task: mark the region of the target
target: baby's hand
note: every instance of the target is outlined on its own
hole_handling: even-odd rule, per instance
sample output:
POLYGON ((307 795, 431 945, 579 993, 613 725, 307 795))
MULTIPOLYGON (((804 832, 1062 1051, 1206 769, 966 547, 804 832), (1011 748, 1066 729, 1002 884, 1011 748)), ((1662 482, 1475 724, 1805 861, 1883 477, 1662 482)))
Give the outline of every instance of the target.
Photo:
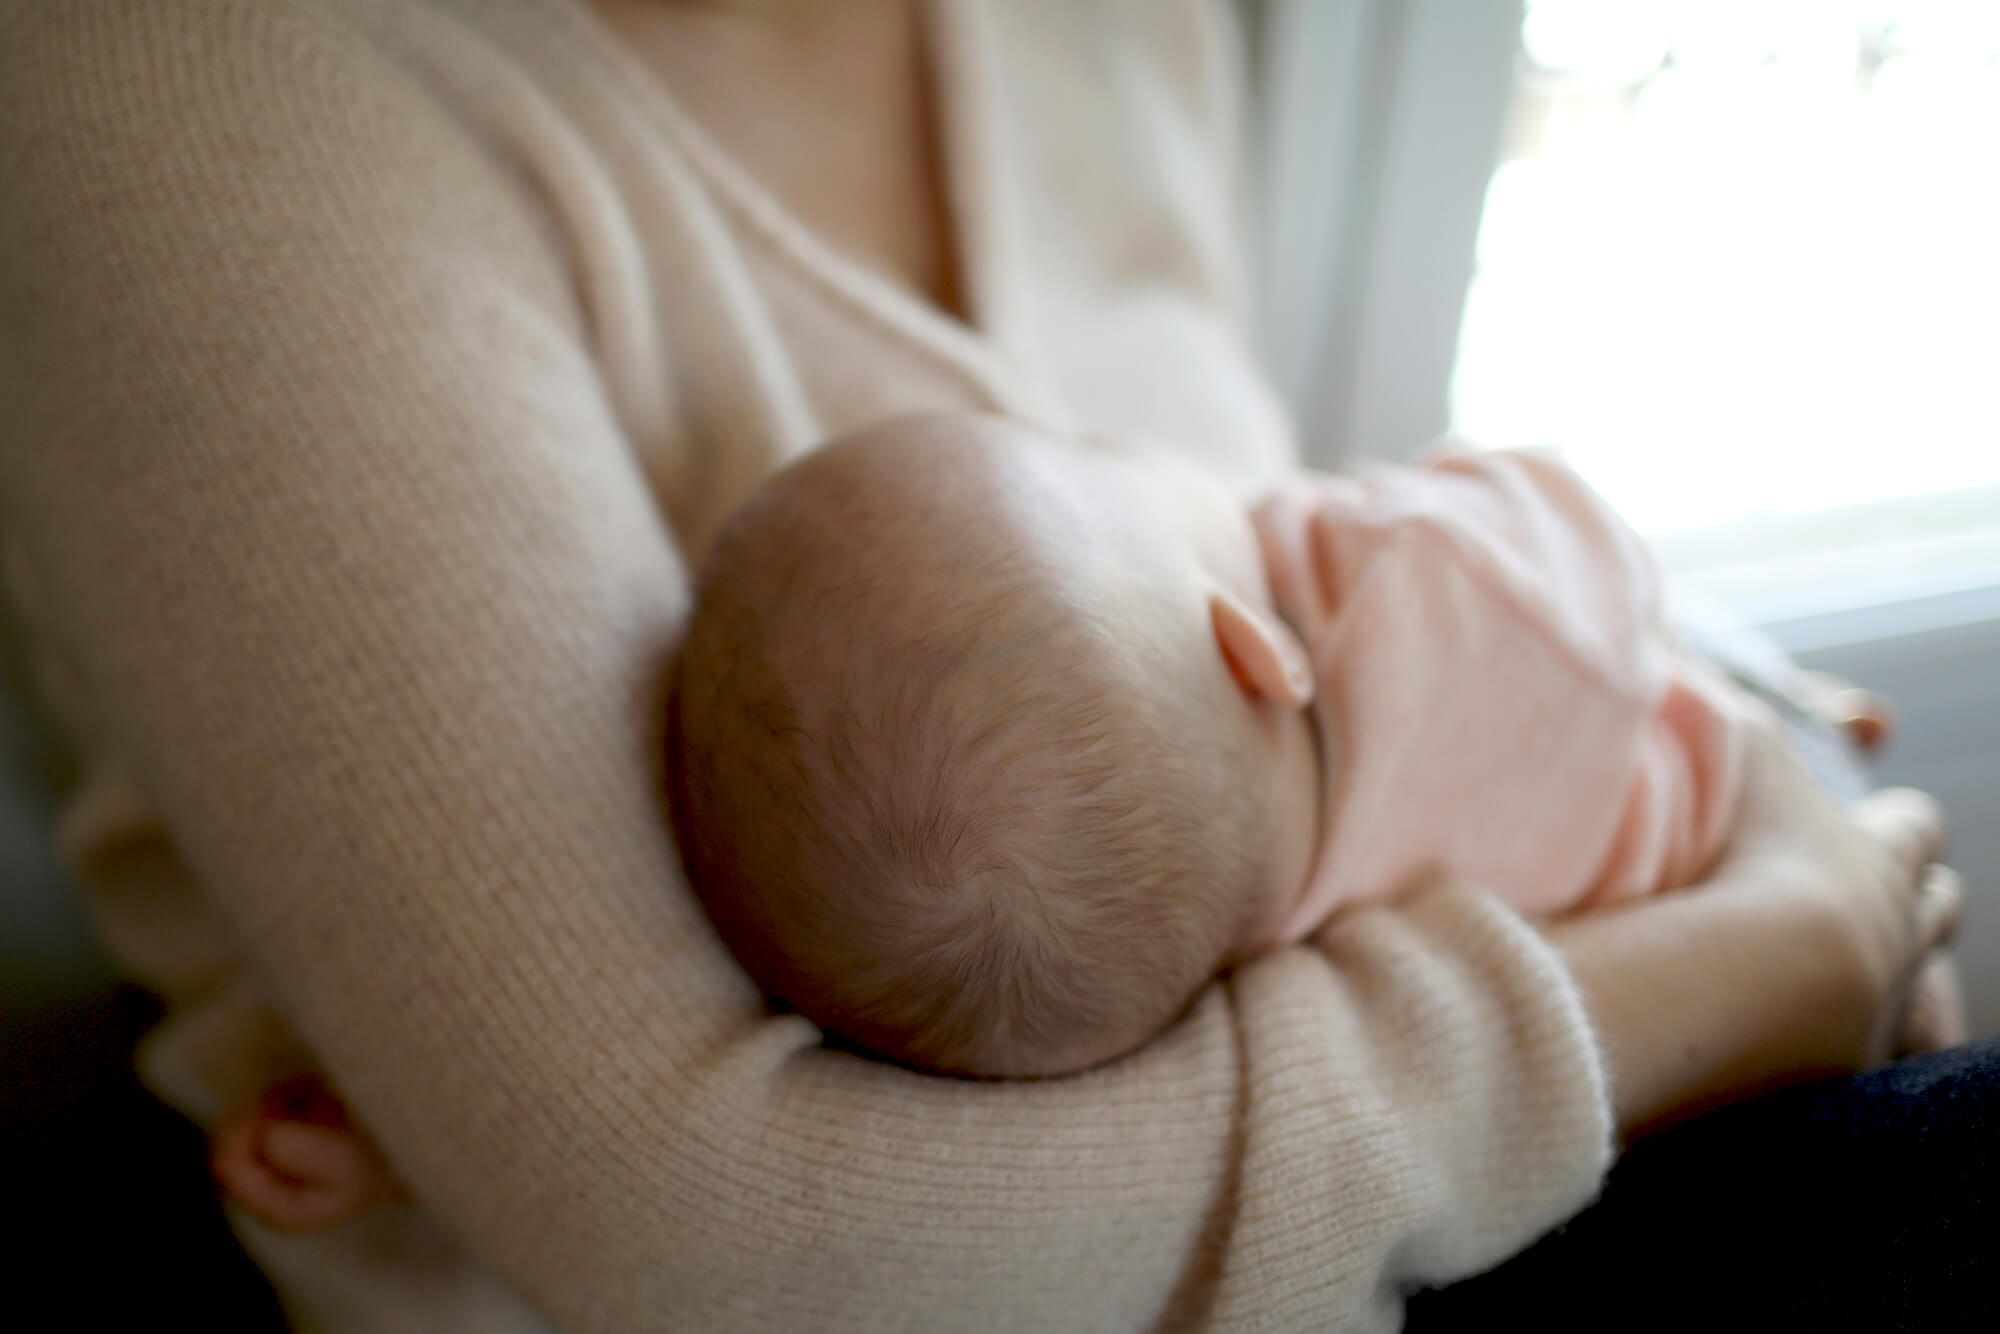
POLYGON ((1894 714, 1887 698, 1842 677, 1823 672, 1805 671, 1800 674, 1804 698, 1799 701, 1804 707, 1827 723, 1843 730, 1866 758, 1874 759, 1887 744, 1894 733, 1894 714))
POLYGON ((303 1074, 276 1082, 255 1100, 225 1114, 211 1136, 211 1170, 226 1196, 267 1226, 286 1232, 311 1232, 336 1227, 401 1194, 401 1188, 373 1140, 351 1120, 345 1107, 317 1075, 303 1074))

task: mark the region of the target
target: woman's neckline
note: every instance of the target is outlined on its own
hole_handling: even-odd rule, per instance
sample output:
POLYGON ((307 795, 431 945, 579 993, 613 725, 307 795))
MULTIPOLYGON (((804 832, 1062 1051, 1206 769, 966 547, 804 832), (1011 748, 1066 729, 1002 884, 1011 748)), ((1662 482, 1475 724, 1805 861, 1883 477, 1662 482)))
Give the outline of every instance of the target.
POLYGON ((992 378, 991 350, 998 336, 995 227, 1000 221, 986 99, 975 20, 962 0, 913 0, 925 56, 933 151, 942 206, 942 237, 963 317, 939 306, 927 296, 835 246, 758 179, 685 108, 667 81, 584 0, 565 0, 576 29, 674 141, 723 206, 772 251, 821 288, 976 370, 981 381, 992 378))

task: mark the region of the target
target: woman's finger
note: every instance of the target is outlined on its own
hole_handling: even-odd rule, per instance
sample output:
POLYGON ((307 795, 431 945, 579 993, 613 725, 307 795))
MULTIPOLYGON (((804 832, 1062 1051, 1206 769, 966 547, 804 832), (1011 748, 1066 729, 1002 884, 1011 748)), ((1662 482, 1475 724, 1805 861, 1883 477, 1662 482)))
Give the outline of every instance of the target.
POLYGON ((1950 955, 1940 950, 1925 956, 1916 973, 1891 1055, 1897 1058, 1950 1048, 1966 1042, 1970 1035, 1957 968, 1950 955))
POLYGON ((1942 810, 1929 794, 1911 788, 1889 788, 1869 795, 1853 805, 1854 818, 1867 830, 1892 850, 1903 866, 1914 879, 1922 867, 1939 859, 1944 853, 1945 828, 1942 810))
POLYGON ((1916 907, 1916 931, 1921 950, 1926 953, 1950 943, 1956 935, 1962 920, 1964 906, 1962 881, 1955 871, 1941 863, 1926 867, 1919 885, 1916 907))

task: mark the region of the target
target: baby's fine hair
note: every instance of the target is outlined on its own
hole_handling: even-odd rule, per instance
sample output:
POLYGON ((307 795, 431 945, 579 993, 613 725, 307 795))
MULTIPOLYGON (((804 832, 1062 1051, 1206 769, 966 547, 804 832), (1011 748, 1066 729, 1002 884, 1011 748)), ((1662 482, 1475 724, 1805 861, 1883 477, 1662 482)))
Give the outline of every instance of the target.
MULTIPOLYGON (((975 1076, 1063 1074, 1125 1052, 1166 1025, 1223 963, 1256 903, 1271 835, 1201 662, 1109 619, 1115 601, 1067 596, 1044 559, 995 514, 964 503, 965 484, 926 486, 922 452, 890 482, 825 463, 768 486, 726 525, 711 553, 676 669, 671 702, 670 783, 677 835, 695 887, 720 935, 762 985, 819 1025, 878 1053, 923 1068, 975 1076)), ((941 445, 943 466, 977 463, 941 445)))

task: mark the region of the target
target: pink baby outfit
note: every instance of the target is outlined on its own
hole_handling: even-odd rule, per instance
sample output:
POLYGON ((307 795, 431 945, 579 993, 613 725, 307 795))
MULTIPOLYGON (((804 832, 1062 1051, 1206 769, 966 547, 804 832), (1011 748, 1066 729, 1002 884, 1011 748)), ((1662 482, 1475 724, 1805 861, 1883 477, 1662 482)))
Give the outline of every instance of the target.
POLYGON ((1715 855, 1732 822, 1741 783, 1741 724, 1726 685, 1675 646, 1661 619, 1659 573, 1641 539, 1568 467, 1541 453, 1444 450, 1412 468, 1384 469, 1353 478, 1301 474, 1260 505, 1254 515, 1279 609, 1302 634, 1314 665, 1327 797, 1319 856, 1285 939, 1304 938, 1339 907, 1393 896, 1431 867, 1444 866, 1534 914, 1552 914, 1694 882, 1715 855))

